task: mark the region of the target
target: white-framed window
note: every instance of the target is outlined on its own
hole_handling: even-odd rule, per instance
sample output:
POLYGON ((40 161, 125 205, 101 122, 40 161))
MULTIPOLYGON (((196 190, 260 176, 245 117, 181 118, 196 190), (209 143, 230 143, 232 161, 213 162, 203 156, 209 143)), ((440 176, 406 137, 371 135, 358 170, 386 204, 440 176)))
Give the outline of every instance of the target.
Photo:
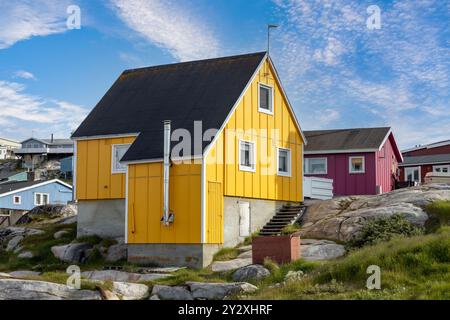
POLYGON ((349 172, 352 173, 365 173, 365 157, 363 156, 357 156, 353 157, 350 157, 349 160, 349 172))
POLYGON ((323 174, 323 175, 327 174, 327 158, 304 158, 305 164, 305 169, 304 167, 305 174, 323 174))
POLYGON ((450 173, 450 165, 441 165, 437 166, 433 166, 433 172, 438 173, 450 173))
POLYGON ((277 148, 278 159, 277 163, 278 173, 279 176, 283 176, 290 177, 291 175, 291 162, 292 164, 291 157, 291 151, 290 149, 282 148, 277 148))
POLYGON ((120 161, 130 147, 130 144, 114 144, 116 145, 112 145, 112 163, 111 161, 112 167, 111 165, 112 170, 112 174, 121 174, 126 173, 127 166, 121 163, 120 161))
POLYGON ((21 203, 21 196, 13 196, 13 204, 16 205, 20 205, 21 203))
POLYGON ((421 181, 421 167, 419 166, 417 167, 406 167, 405 170, 405 181, 417 182, 420 183, 421 181))
POLYGON ((256 152, 255 143, 251 141, 239 140, 239 169, 242 171, 256 172, 256 152))
POLYGON ((259 112, 262 112, 268 114, 273 115, 274 109, 274 90, 271 86, 263 84, 260 83, 258 87, 258 108, 259 112))
POLYGON ((36 206, 40 206, 49 204, 49 199, 50 197, 48 193, 35 193, 34 196, 34 202, 36 206))

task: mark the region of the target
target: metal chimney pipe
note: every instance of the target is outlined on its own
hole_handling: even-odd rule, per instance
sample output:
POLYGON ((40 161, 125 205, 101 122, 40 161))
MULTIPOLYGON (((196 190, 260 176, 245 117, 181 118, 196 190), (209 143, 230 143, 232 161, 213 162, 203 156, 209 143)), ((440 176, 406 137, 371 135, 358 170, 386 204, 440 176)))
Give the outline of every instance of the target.
POLYGON ((51 143, 55 142, 54 141, 54 135, 52 132, 51 137, 51 143))
POLYGON ((169 225, 169 181, 170 159, 170 151, 171 129, 171 120, 165 120, 164 123, 164 175, 163 180, 164 186, 163 193, 163 206, 164 214, 163 218, 165 226, 169 225))

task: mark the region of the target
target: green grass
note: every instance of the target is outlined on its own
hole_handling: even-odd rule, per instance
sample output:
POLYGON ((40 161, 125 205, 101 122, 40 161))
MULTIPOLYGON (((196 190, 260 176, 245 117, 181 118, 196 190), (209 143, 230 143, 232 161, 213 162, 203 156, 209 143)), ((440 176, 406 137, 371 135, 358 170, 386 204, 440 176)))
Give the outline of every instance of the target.
POLYGON ((284 227, 281 232, 282 235, 290 235, 300 231, 301 229, 301 227, 297 224, 292 224, 284 227))
POLYGON ((259 283, 260 290, 256 294, 248 296, 249 299, 450 299, 450 227, 443 227, 435 234, 417 236, 410 238, 396 238, 389 241, 360 249, 341 259, 314 265, 306 265, 301 261, 281 267, 268 278, 259 283), (368 276, 365 272, 370 265, 378 265, 381 269, 381 282, 382 290, 369 290, 365 287, 368 276), (287 270, 299 269, 307 273, 301 281, 287 283, 275 288, 270 288, 275 283, 282 283, 287 270))
POLYGON ((213 260, 216 261, 225 261, 237 258, 238 254, 239 256, 238 249, 236 248, 222 248, 214 255, 213 260))
POLYGON ((427 222, 427 231, 432 232, 442 225, 450 225, 450 201, 437 201, 425 207, 426 212, 430 215, 430 219, 427 222))

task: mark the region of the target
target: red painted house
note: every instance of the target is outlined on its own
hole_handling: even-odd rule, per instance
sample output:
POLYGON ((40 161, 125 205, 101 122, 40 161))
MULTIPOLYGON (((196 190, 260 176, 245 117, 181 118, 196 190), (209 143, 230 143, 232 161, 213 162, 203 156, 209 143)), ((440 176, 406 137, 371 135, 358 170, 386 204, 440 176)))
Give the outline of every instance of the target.
POLYGON ((419 146, 403 151, 404 162, 400 166, 400 181, 413 181, 419 183, 423 183, 427 174, 431 172, 440 173, 450 173, 450 140, 419 146))
POLYGON ((304 132, 308 142, 304 152, 305 162, 305 176, 310 176, 333 179, 334 196, 355 195, 373 195, 392 191, 398 178, 398 164, 403 161, 402 155, 398 147, 391 129, 383 126, 383 128, 366 128, 308 131, 304 132))

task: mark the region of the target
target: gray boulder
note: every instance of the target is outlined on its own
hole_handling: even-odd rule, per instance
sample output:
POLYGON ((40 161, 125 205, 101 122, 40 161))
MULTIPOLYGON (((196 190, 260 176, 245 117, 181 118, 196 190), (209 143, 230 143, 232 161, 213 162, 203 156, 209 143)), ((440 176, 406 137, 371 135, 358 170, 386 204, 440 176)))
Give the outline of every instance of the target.
POLYGON ((194 299, 221 300, 228 296, 236 294, 244 293, 248 293, 255 292, 258 288, 251 284, 245 282, 225 283, 211 283, 191 282, 187 282, 194 299))
POLYGON ((106 254, 106 261, 111 262, 115 262, 126 259, 127 257, 127 245, 123 244, 117 244, 109 247, 106 254))
POLYGON ((117 295, 123 298, 121 299, 124 300, 141 300, 149 297, 149 289, 146 285, 133 283, 121 282, 113 282, 113 287, 112 292, 117 295))
POLYGON ((232 277, 233 281, 240 282, 244 282, 252 280, 260 280, 270 275, 270 271, 264 267, 260 265, 251 265, 239 269, 235 271, 232 277))
POLYGON ((10 279, 0 279, 0 300, 101 300, 101 297, 99 293, 95 291, 85 290, 75 290, 71 289, 65 285, 41 281, 22 280, 10 279))
POLYGON ((155 285, 153 288, 152 292, 152 296, 156 296, 160 299, 165 300, 193 300, 193 296, 192 296, 191 292, 184 287, 180 286, 174 286, 174 287, 162 285, 155 285))
POLYGON ((86 251, 92 248, 92 245, 88 243, 73 243, 68 245, 56 246, 52 247, 51 250, 55 257, 62 261, 72 263, 84 263, 86 256, 86 251))
POLYGON ((21 253, 18 255, 18 258, 23 259, 30 259, 34 258, 34 254, 30 251, 26 251, 21 253))
POLYGON ((26 270, 23 270, 19 271, 14 271, 10 273, 10 276, 14 278, 22 279, 25 278, 36 277, 40 275, 41 273, 39 272, 26 270))
POLYGON ((62 230, 55 232, 54 237, 56 239, 60 239, 62 238, 68 234, 69 234, 69 231, 67 230, 62 230))
POLYGON ((16 235, 18 236, 14 236, 11 240, 10 239, 7 245, 6 250, 8 252, 15 250, 19 245, 24 238, 24 236, 22 235, 16 235))
POLYGON ((213 272, 222 272, 239 269, 239 268, 253 264, 252 263, 252 258, 245 258, 241 259, 237 258, 239 259, 235 259, 227 261, 217 261, 212 263, 211 267, 213 272))
POLYGON ((82 272, 82 276, 87 279, 92 280, 106 281, 127 282, 139 282, 152 281, 164 278, 171 277, 167 274, 146 274, 130 273, 121 271, 111 270, 101 270, 99 271, 92 271, 82 272))
POLYGON ((344 246, 331 241, 324 240, 302 239, 300 249, 300 257, 307 261, 317 261, 335 259, 342 256, 346 254, 346 250, 344 246))

